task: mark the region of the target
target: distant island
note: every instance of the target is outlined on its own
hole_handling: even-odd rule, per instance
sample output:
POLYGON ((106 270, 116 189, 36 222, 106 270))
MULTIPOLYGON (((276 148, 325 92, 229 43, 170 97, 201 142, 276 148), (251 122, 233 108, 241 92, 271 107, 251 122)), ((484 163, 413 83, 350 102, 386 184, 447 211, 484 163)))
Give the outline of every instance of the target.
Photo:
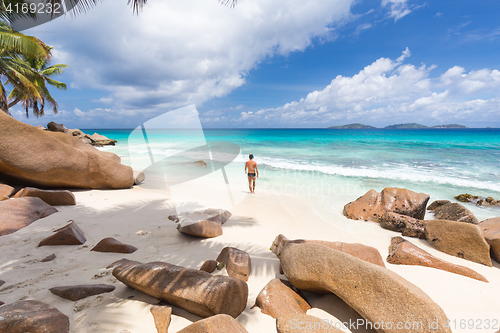
MULTIPOLYGON (((469 128, 463 125, 456 124, 452 124, 438 125, 430 127, 421 124, 415 123, 406 123, 404 124, 400 124, 390 125, 383 128, 386 129, 464 129, 469 128)), ((371 126, 359 123, 355 123, 346 125, 338 126, 331 126, 327 129, 376 129, 376 127, 371 126)))
POLYGON ((386 126, 385 129, 422 129, 429 128, 426 126, 421 124, 413 123, 407 123, 405 124, 399 124, 386 126))
POLYGON ((455 124, 448 124, 446 125, 440 125, 434 126, 431 128, 435 128, 442 129, 440 128, 447 129, 460 129, 469 128, 463 125, 455 124))
POLYGON ((375 127, 358 123, 353 123, 355 124, 351 124, 340 126, 333 126, 327 128, 331 129, 374 129, 375 127))

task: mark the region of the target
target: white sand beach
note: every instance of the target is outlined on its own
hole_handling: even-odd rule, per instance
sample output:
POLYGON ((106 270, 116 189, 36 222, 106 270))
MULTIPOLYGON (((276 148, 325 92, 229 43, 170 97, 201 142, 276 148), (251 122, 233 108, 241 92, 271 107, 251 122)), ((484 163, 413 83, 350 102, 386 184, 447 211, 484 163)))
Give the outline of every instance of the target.
MULTIPOLYGON (((89 190, 73 191, 78 201, 76 206, 57 207, 59 212, 40 220, 14 233, 0 238, 0 279, 7 281, 0 289, 0 301, 8 303, 23 299, 39 300, 55 307, 70 318, 71 332, 88 333, 94 332, 107 333, 129 332, 134 333, 155 333, 156 329, 149 309, 160 301, 127 287, 111 275, 112 269, 105 268, 115 261, 124 258, 142 262, 163 261, 197 270, 206 259, 215 259, 225 246, 234 246, 249 253, 252 261, 252 272, 248 282, 249 294, 246 310, 236 319, 251 333, 275 332, 275 320, 256 308, 251 309, 259 292, 272 278, 285 276, 279 274, 279 261, 269 249, 275 237, 280 233, 291 239, 299 238, 360 243, 377 248, 385 260, 391 238, 401 234, 380 228, 377 223, 349 220, 340 211, 328 221, 322 220, 307 200, 294 196, 259 193, 247 196, 232 212, 232 217, 223 225, 223 236, 210 239, 202 239, 181 234, 168 216, 176 213, 166 190, 147 189, 148 180, 142 185, 124 190, 89 190), (37 243, 70 220, 75 221, 85 233, 87 241, 83 246, 51 246, 37 247, 37 243), (51 294, 49 287, 96 283, 113 284, 116 291, 86 298, 75 302, 51 294), (113 237, 124 243, 135 245, 139 249, 133 254, 99 253, 89 250, 104 237, 113 237), (54 252, 56 259, 46 263, 38 261, 54 252)), ((385 264, 388 268, 422 289, 442 308, 450 320, 456 320, 456 328, 452 327, 453 332, 472 332, 466 327, 460 329, 460 320, 500 320, 500 265, 494 262, 494 267, 488 267, 442 253, 432 248, 427 241, 409 237, 410 241, 439 258, 468 267, 485 276, 489 283, 431 268, 385 264)), ((323 319, 345 321, 361 318, 334 295, 319 296, 305 293, 313 308, 308 313, 323 319)), ((175 332, 201 318, 174 306, 169 332, 175 332)), ((482 332, 495 332, 495 329, 483 329, 482 332)), ((355 332, 370 332, 370 330, 358 330, 355 332)), ((216 274, 226 274, 224 269, 216 274)))

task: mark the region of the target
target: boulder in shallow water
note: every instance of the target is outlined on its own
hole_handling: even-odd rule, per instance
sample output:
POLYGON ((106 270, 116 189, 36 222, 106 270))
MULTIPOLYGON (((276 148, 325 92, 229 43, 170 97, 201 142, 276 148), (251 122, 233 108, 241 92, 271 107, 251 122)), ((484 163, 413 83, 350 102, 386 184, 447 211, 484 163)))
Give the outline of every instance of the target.
POLYGON ((408 241, 403 239, 402 237, 393 237, 389 249, 389 256, 386 258, 388 263, 400 265, 415 265, 434 268, 465 276, 471 278, 485 282, 489 282, 486 278, 480 274, 466 267, 453 264, 438 258, 425 251, 408 241))
POLYGON ((240 279, 247 282, 251 272, 251 259, 248 253, 233 247, 225 247, 221 252, 217 258, 216 261, 225 265, 228 275, 232 277, 240 279))
POLYGON ((91 249, 91 251, 102 252, 127 253, 125 254, 134 253, 137 249, 137 248, 131 245, 125 244, 113 238, 109 237, 101 240, 96 246, 91 249))
POLYGON ((273 279, 261 290, 256 299, 255 305, 261 309, 261 312, 274 318, 287 315, 306 314, 307 310, 311 309, 311 306, 299 295, 293 290, 280 281, 278 278, 273 279))
POLYGON ((437 208, 446 204, 451 203, 449 200, 435 200, 437 201, 433 201, 427 208, 427 210, 431 211, 437 208))
POLYGON ((446 220, 429 220, 426 225, 426 238, 432 245, 436 249, 445 253, 461 258, 489 266, 492 266, 490 255, 490 248, 483 236, 481 231, 478 226, 473 224, 446 220))
POLYGON ((192 324, 177 332, 178 333, 248 333, 248 331, 236 320, 230 316, 222 314, 220 314, 195 322, 192 324))
POLYGON ((115 287, 111 285, 99 284, 94 285, 84 285, 66 286, 54 287, 49 290, 54 294, 58 296, 72 301, 76 301, 92 296, 100 294, 114 291, 115 287))
POLYGON ((49 205, 39 198, 31 197, 24 197, 26 198, 11 199, 3 201, 0 201, 0 236, 10 234, 29 225, 37 220, 48 216, 58 211, 57 209, 49 205))
POLYGON ((15 120, 4 113, 0 113, 0 174, 26 183, 31 186, 104 189, 119 188, 130 188, 134 182, 132 169, 128 166, 122 165, 109 157, 111 153, 105 154, 75 137, 64 133, 47 131, 42 131, 34 127, 15 120))
POLYGON ((4 333, 65 333, 69 332, 70 323, 69 318, 53 307, 39 301, 31 300, 19 301, 0 307, 0 332, 4 333))
POLYGON ((470 194, 466 193, 465 194, 461 194, 454 197, 457 200, 461 202, 471 202, 478 199, 480 198, 478 196, 474 196, 470 194))
POLYGON ((357 243, 332 242, 328 241, 314 240, 305 240, 301 239, 297 240, 290 240, 286 237, 280 233, 275 239, 271 247, 271 251, 279 257, 281 256, 281 252, 284 246, 289 242, 298 244, 309 243, 320 244, 328 247, 332 249, 340 251, 351 255, 363 260, 379 266, 385 267, 384 261, 378 250, 376 248, 357 243))
POLYGON ((392 212, 412 217, 418 219, 423 219, 425 215, 426 206, 430 196, 423 193, 417 193, 407 189, 397 188, 385 188, 379 193, 372 189, 363 196, 352 202, 344 206, 343 214, 348 218, 358 220, 360 219, 370 221, 378 222, 380 217, 387 212, 392 212))
POLYGON ((90 137, 93 141, 90 143, 94 146, 99 146, 112 145, 114 146, 117 141, 116 140, 110 139, 105 136, 101 135, 97 133, 95 133, 90 137))
POLYGON ((83 245, 86 241, 86 239, 83 232, 73 220, 69 224, 59 229, 55 230, 53 235, 47 237, 40 242, 38 246, 57 245, 83 245))
POLYGON ((113 275, 124 284, 151 296, 162 300, 202 317, 209 317, 218 314, 227 314, 235 318, 241 314, 246 306, 248 295, 248 285, 243 281, 232 277, 217 275, 212 275, 206 272, 199 270, 190 269, 162 262, 153 262, 144 264, 139 262, 122 259, 113 271, 113 275))
POLYGON ((54 206, 72 205, 76 205, 76 199, 73 193, 67 190, 43 190, 31 187, 26 187, 17 192, 14 196, 14 198, 27 197, 37 197, 41 199, 48 204, 54 206))
POLYGON ((472 212, 462 205, 458 203, 448 203, 433 210, 434 216, 435 214, 436 219, 463 222, 474 224, 478 224, 479 222, 472 212))
POLYGON ((490 219, 486 220, 478 224, 479 227, 482 231, 485 239, 490 246, 490 250, 491 256, 494 260, 500 263, 500 217, 490 219))
MULTIPOLYGON (((318 293, 334 293, 365 319, 373 323, 390 322, 394 323, 401 322, 439 322, 438 328, 434 329, 426 327, 412 329, 412 332, 452 332, 449 328, 444 327, 447 321, 445 313, 425 292, 393 272, 383 267, 366 262, 353 256, 317 243, 306 242, 302 243, 287 242, 281 250, 280 261, 285 275, 296 288, 307 291, 318 293)), ((385 329, 381 332, 391 333, 402 332, 394 327, 390 329, 385 329)))
POLYGON ((417 219, 407 216, 391 212, 385 212, 379 220, 380 226, 384 228, 389 230, 401 232, 404 236, 420 238, 425 238, 425 221, 417 219))

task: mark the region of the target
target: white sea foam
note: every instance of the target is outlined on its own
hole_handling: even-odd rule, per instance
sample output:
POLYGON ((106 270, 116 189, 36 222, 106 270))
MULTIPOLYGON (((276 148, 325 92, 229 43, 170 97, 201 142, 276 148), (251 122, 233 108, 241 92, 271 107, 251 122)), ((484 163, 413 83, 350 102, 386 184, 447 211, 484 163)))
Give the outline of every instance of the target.
POLYGON ((335 175, 347 177, 359 177, 377 179, 387 179, 400 181, 423 182, 437 183, 437 184, 471 188, 484 189, 496 191, 500 191, 500 184, 495 183, 488 181, 471 179, 468 175, 460 174, 451 171, 456 171, 455 168, 434 169, 425 167, 414 167, 403 164, 384 164, 382 169, 376 166, 372 167, 349 167, 337 165, 328 165, 316 163, 310 163, 306 161, 284 159, 264 157, 260 156, 258 162, 262 165, 266 165, 273 168, 296 171, 304 171, 329 175, 335 175))

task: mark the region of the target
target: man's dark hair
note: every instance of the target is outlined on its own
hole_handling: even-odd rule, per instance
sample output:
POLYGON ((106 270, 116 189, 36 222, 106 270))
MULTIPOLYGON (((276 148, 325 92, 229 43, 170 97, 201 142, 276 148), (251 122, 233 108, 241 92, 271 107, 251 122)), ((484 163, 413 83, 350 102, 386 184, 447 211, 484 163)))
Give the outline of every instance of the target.
POLYGON ((255 158, 254 157, 253 154, 250 154, 249 157, 251 159, 255 158))

